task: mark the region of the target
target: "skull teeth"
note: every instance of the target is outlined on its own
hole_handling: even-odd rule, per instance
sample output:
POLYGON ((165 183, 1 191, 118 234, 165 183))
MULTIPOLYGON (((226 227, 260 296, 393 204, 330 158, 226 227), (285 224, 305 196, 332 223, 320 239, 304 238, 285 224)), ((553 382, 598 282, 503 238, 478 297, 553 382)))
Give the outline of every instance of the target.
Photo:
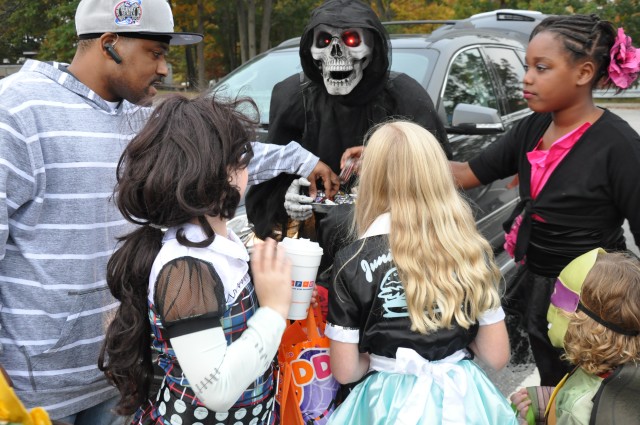
POLYGON ((350 83, 354 78, 355 77, 355 73, 351 73, 346 77, 342 79, 335 79, 330 76, 327 77, 326 80, 329 84, 336 86, 346 85, 350 83))
POLYGON ((327 70, 330 72, 347 72, 353 70, 354 68, 352 64, 347 64, 349 65, 331 65, 327 66, 327 70))

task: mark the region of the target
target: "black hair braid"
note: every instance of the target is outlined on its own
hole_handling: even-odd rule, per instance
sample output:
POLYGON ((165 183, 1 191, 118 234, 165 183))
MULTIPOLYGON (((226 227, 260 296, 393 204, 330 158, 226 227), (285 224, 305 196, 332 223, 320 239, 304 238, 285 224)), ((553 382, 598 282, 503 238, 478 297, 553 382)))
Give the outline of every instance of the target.
POLYGON ((608 81, 608 68, 610 61, 610 51, 615 41, 616 31, 612 24, 605 20, 601 20, 596 14, 584 15, 573 15, 551 16, 542 21, 532 32, 530 40, 536 35, 545 31, 552 32, 563 38, 563 45, 574 62, 589 60, 593 61, 596 67, 595 77, 592 84, 593 89, 603 83, 606 87, 612 85, 608 81))
POLYGON ((613 83, 609 80, 608 71, 611 59, 611 49, 615 43, 616 35, 616 30, 610 22, 603 20, 599 20, 594 30, 597 35, 596 43, 594 45, 591 55, 597 65, 597 71, 594 80, 594 84, 602 83, 603 86, 614 87, 613 83))

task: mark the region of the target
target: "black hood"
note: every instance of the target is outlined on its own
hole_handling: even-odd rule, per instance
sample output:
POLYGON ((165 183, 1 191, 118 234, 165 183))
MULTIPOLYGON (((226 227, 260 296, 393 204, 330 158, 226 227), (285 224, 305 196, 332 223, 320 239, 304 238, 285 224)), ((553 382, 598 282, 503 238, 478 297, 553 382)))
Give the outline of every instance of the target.
POLYGON ((322 24, 337 28, 362 28, 370 30, 374 35, 373 58, 363 72, 363 77, 359 84, 346 96, 336 95, 336 100, 349 104, 361 104, 366 103, 380 92, 387 82, 391 63, 391 48, 388 33, 370 6, 358 0, 328 0, 311 13, 310 20, 305 29, 300 42, 300 55, 302 67, 305 74, 310 80, 324 86, 322 74, 311 54, 311 48, 314 41, 314 28, 322 24))

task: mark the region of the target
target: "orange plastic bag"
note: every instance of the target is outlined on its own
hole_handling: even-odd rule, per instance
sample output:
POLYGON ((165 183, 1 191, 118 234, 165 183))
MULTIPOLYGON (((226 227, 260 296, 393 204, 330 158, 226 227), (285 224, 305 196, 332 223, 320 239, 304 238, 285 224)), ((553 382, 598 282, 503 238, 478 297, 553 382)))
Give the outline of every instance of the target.
POLYGON ((329 355, 330 340, 324 336, 325 323, 318 308, 309 307, 307 320, 293 321, 285 331, 278 352, 279 371, 278 378, 278 390, 276 398, 281 425, 309 425, 314 424, 323 425, 327 423, 328 418, 335 409, 337 404, 340 385, 331 374, 329 355))

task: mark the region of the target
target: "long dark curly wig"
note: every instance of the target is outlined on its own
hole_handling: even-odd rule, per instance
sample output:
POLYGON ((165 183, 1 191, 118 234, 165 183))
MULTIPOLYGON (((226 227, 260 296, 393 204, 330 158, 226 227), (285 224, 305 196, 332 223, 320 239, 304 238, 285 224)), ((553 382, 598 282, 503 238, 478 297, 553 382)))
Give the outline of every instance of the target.
POLYGON ((181 230, 177 235, 178 242, 186 246, 201 247, 211 244, 216 235, 204 216, 232 218, 241 198, 238 188, 232 184, 232 173, 247 166, 253 155, 250 143, 253 139, 256 122, 240 111, 247 111, 246 105, 258 110, 250 99, 221 100, 209 93, 193 99, 180 95, 169 96, 154 110, 145 126, 124 150, 117 167, 117 184, 114 191, 114 199, 120 211, 127 220, 141 226, 119 240, 121 245, 107 264, 107 282, 113 296, 121 302, 114 319, 109 325, 99 359, 99 367, 118 389, 121 397, 117 409, 119 414, 131 414, 147 400, 153 373, 151 357, 151 329, 148 317, 148 281, 153 262, 160 249, 163 235, 162 228, 182 225, 196 218, 209 238, 199 242, 189 241, 181 230))

